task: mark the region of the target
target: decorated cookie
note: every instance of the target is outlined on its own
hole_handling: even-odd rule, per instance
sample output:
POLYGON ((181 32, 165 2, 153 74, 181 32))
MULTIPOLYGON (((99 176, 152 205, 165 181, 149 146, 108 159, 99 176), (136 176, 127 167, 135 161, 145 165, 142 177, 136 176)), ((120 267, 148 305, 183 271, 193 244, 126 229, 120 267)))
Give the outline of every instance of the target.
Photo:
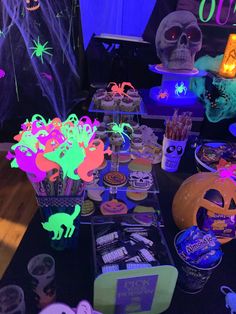
POLYGON ((150 172, 138 171, 131 171, 129 177, 129 183, 133 188, 138 189, 145 190, 149 190, 153 184, 153 180, 152 175, 150 172))
POLYGON ((108 186, 116 187, 120 187, 125 185, 127 181, 127 180, 126 176, 122 173, 117 171, 111 171, 104 175, 103 180, 104 184, 108 186))
POLYGON ((155 145, 145 145, 143 148, 142 155, 154 164, 160 163, 162 158, 162 147, 159 145, 153 146, 155 145))
POLYGON ((131 158, 131 154, 127 153, 128 154, 120 154, 119 157, 119 162, 121 163, 125 163, 130 162, 131 158))
POLYGON ((146 159, 142 158, 136 158, 129 163, 128 167, 130 171, 142 171, 151 172, 152 168, 152 165, 150 161, 146 159))
POLYGON ((145 206, 144 206, 139 205, 135 207, 133 211, 135 213, 147 213, 145 212, 151 213, 155 213, 155 209, 153 207, 145 206))
POLYGON ((110 137, 110 143, 111 145, 120 146, 122 145, 124 140, 123 139, 121 135, 117 133, 113 133, 110 137))
POLYGON ((102 200, 101 194, 105 191, 105 188, 98 185, 99 184, 93 183, 95 184, 91 184, 90 186, 91 190, 90 188, 87 192, 87 196, 92 200, 99 202, 103 201, 102 200))
POLYGON ((85 200, 82 206, 81 215, 82 216, 88 216, 94 213, 95 209, 94 204, 91 200, 85 200))
POLYGON ((126 214, 128 212, 128 208, 127 208, 126 204, 115 199, 113 199, 113 200, 102 203, 100 207, 101 213, 104 215, 109 215, 122 214, 126 214))
POLYGON ((143 200, 147 198, 148 194, 145 190, 145 193, 144 191, 142 192, 138 191, 134 191, 132 187, 128 187, 126 193, 127 197, 131 199, 132 200, 139 201, 143 200))

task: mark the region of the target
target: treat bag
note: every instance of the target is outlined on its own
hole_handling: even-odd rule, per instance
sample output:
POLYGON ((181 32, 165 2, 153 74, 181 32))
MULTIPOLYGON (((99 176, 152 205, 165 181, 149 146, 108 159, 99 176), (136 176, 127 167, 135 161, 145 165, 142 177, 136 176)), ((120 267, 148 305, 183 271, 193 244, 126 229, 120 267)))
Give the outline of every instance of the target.
POLYGON ((178 170, 179 164, 182 156, 184 152, 187 140, 188 139, 181 141, 169 139, 164 136, 163 143, 163 150, 161 166, 162 169, 169 172, 174 172, 178 170))
POLYGON ((55 271, 55 261, 51 255, 45 254, 42 254, 35 256, 29 261, 28 266, 28 272, 30 276, 31 285, 36 303, 37 307, 41 309, 50 304, 54 302, 56 298, 56 294, 55 271))
POLYGON ((0 313, 3 314, 25 314, 25 308, 24 293, 22 289, 19 286, 15 285, 9 285, 0 289, 0 313))

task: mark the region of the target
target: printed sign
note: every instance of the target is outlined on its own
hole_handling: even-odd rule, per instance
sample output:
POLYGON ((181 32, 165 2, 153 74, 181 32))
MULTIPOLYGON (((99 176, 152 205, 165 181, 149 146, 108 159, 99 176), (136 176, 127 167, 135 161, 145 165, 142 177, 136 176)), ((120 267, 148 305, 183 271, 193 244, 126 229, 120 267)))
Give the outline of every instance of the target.
POLYGON ((157 285, 158 275, 152 275, 148 276, 136 277, 130 278, 118 279, 117 282, 116 299, 116 303, 115 314, 133 313, 138 312, 150 311, 152 307, 153 300, 155 293, 157 285))

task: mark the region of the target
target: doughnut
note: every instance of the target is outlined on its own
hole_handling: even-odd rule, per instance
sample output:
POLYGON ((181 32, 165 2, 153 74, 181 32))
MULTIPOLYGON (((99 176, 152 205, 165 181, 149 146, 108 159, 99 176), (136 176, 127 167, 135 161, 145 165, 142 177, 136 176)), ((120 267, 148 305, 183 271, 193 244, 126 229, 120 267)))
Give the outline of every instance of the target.
POLYGON ((103 180, 104 184, 108 186, 116 187, 120 187, 125 185, 127 183, 127 179, 125 175, 123 173, 116 171, 111 171, 104 175, 103 180))

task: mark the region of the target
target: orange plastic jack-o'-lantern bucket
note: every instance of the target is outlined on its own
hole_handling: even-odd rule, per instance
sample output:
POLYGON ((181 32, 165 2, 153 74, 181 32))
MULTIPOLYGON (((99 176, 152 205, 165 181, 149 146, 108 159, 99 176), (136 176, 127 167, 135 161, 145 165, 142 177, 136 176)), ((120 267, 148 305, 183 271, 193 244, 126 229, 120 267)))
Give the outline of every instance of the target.
POLYGON ((181 230, 197 224, 200 229, 206 230, 204 231, 212 230, 218 238, 221 243, 225 243, 231 240, 236 234, 235 226, 236 218, 236 182, 230 178, 221 178, 218 173, 202 172, 204 173, 198 173, 185 180, 175 195, 172 206, 172 212, 175 223, 181 230))

